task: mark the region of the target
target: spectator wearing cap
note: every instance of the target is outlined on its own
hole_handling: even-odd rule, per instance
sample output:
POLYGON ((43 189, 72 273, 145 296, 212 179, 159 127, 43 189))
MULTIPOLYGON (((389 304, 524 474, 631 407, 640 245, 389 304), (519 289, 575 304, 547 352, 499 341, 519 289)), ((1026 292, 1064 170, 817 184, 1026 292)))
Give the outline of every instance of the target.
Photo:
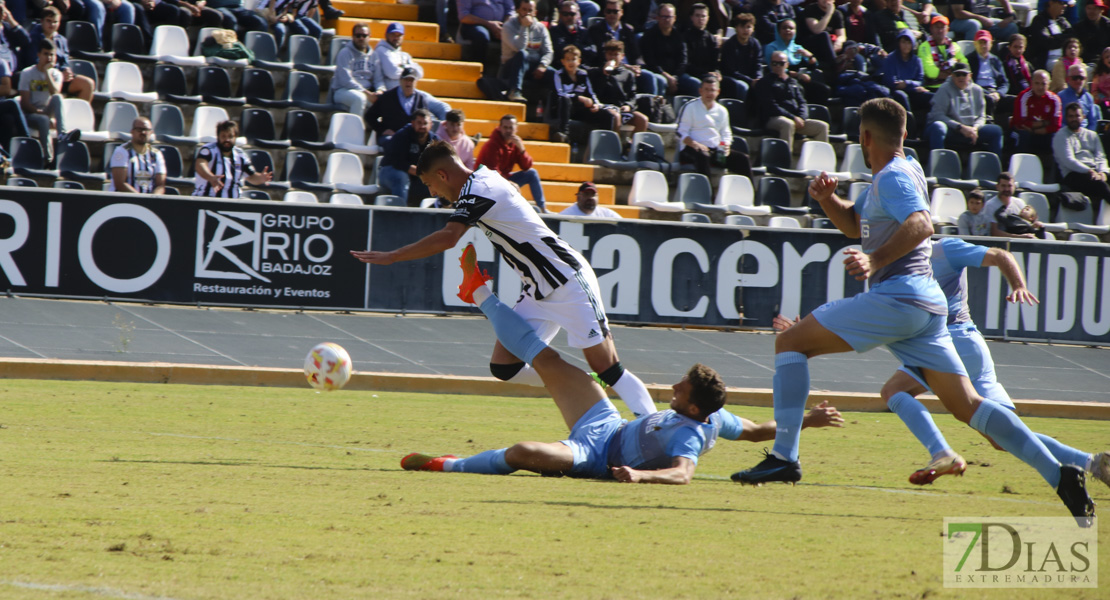
POLYGON ((583 182, 578 189, 576 196, 576 202, 559 213, 566 216, 585 216, 589 217, 618 219, 623 218, 616 212, 598 204, 598 191, 594 183, 590 182, 583 182))
POLYGON ((1087 70, 1084 64, 1076 64, 1069 67, 1067 75, 1067 85, 1058 95, 1062 104, 1065 108, 1074 103, 1080 107, 1082 119, 1081 126, 1092 131, 1097 131, 1098 122, 1102 117, 1101 110, 1095 102, 1093 97, 1087 88, 1087 70))
POLYGON ((906 28, 898 37, 898 48, 886 57, 883 66, 883 83, 891 92, 891 97, 900 103, 908 111, 930 107, 933 92, 924 87, 924 71, 920 57, 914 51, 915 41, 912 32, 906 28))
POLYGON ((519 186, 528 185, 531 191, 533 199, 542 212, 546 212, 545 199, 538 171, 533 167, 534 161, 528 153, 518 132, 518 120, 513 114, 506 114, 501 119, 499 124, 479 151, 477 163, 497 172, 503 177, 519 186))
POLYGON ((416 165, 422 152, 437 138, 430 130, 432 115, 427 109, 418 109, 413 112, 411 121, 384 143, 382 158, 379 168, 379 181, 388 193, 405 199, 412 206, 417 206, 421 200, 429 195, 428 189, 416 174, 416 165))
POLYGON ((510 90, 508 100, 516 102, 527 102, 522 93, 525 78, 541 82, 546 77, 553 58, 552 42, 546 27, 535 17, 536 7, 534 0, 516 0, 516 14, 508 19, 504 24, 501 39, 501 65, 500 77, 510 90))
POLYGON ((437 138, 446 141, 454 147, 462 163, 469 169, 473 169, 475 165, 475 140, 465 133, 465 113, 459 109, 454 109, 447 112, 445 119, 441 122, 436 134, 437 138))
POLYGON ((581 12, 578 4, 573 0, 564 0, 559 5, 559 20, 549 28, 549 35, 551 39, 554 56, 561 56, 562 49, 569 45, 574 45, 582 51, 584 63, 593 67, 598 61, 598 48, 590 39, 588 30, 582 25, 581 12))
POLYGON ((1059 97, 1049 90, 1049 73, 1043 69, 1033 72, 1030 88, 1024 91, 1016 98, 1013 115, 1011 119, 1011 130, 1016 138, 1018 152, 1027 152, 1043 154, 1043 149, 1051 148, 1051 138, 1061 126, 1063 114, 1063 105, 1059 97))
POLYGON ((966 65, 967 60, 957 44, 948 37, 949 20, 941 15, 935 15, 930 19, 929 30, 929 38, 919 44, 918 55, 921 60, 926 79, 925 87, 931 90, 937 90, 951 74, 955 64, 962 63, 966 65))
POLYGON ((1028 44, 1025 55, 1031 64, 1038 69, 1050 69, 1063 53, 1062 49, 1067 38, 1073 37, 1070 23, 1063 15, 1065 8, 1070 5, 1074 4, 1074 0, 1049 0, 1045 10, 1034 16, 1029 25, 1024 31, 1028 44))
POLYGON ((958 63, 952 66, 952 73, 934 94, 925 133, 930 149, 941 149, 949 145, 974 146, 996 154, 1002 151, 1002 129, 997 125, 987 123, 985 99, 983 89, 972 81, 970 68, 964 63, 958 63))
POLYGON ((950 12, 952 19, 950 27, 954 37, 961 40, 974 39, 974 35, 979 31, 989 31, 995 36, 1004 39, 1013 34, 1018 32, 1018 26, 1015 22, 1015 14, 1009 0, 998 0, 998 4, 1004 12, 1004 16, 1000 18, 994 18, 990 15, 993 7, 991 0, 952 0, 949 4, 950 12))
POLYGON ((1055 133, 1052 139, 1053 155, 1063 177, 1062 183, 1065 187, 1088 196, 1094 204, 1101 205, 1101 201, 1110 202, 1110 187, 1107 183, 1110 170, 1101 140, 1095 132, 1081 126, 1083 117, 1081 108, 1077 103, 1068 104, 1065 110, 1066 126, 1055 133))
POLYGON ((369 46, 370 25, 358 22, 352 29, 352 40, 342 47, 335 59, 336 71, 331 81, 331 88, 334 102, 347 107, 350 113, 361 115, 365 114, 366 110, 379 96, 378 86, 375 82, 375 63, 377 55, 369 46))
POLYGON ((1082 58, 1085 63, 1091 63, 1097 61, 1102 50, 1110 45, 1110 18, 1106 18, 1107 6, 1107 0, 1087 0, 1085 7, 1085 18, 1081 19, 1073 28, 1073 33, 1081 42, 1083 49, 1082 58))
POLYGON ((469 42, 474 59, 485 64, 488 53, 488 48, 492 40, 500 41, 504 22, 512 15, 514 8, 512 0, 457 0, 457 9, 460 26, 460 34, 463 39, 469 42))
POLYGON ((366 127, 374 130, 380 138, 392 136, 399 129, 410 123, 415 112, 420 109, 427 109, 438 119, 442 120, 451 108, 448 104, 437 99, 428 93, 417 89, 418 72, 413 67, 407 67, 402 71, 400 84, 392 90, 381 94, 376 102, 369 107, 364 117, 366 127))
POLYGON ((377 92, 381 93, 393 89, 399 85, 402 73, 408 70, 414 72, 417 79, 423 78, 424 73, 422 67, 414 61, 411 55, 401 49, 406 31, 402 23, 394 22, 387 27, 385 39, 380 40, 374 51, 374 80, 377 92))
POLYGON ((968 65, 971 71, 973 81, 984 90, 988 115, 994 115, 1002 96, 1010 88, 1001 59, 991 52, 993 40, 991 32, 985 28, 975 33, 975 51, 968 58, 968 65))
POLYGON ((722 74, 721 93, 727 98, 746 99, 749 91, 756 81, 763 76, 763 52, 762 45, 754 36, 755 18, 749 13, 744 13, 737 16, 734 22, 736 33, 724 43, 721 49, 720 65, 722 74))

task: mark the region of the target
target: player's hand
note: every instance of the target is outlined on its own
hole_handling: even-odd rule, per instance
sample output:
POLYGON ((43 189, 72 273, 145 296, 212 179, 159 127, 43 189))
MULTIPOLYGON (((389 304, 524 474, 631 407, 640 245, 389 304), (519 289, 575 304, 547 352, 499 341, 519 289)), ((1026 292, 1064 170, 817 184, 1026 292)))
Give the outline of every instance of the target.
POLYGON ((219 192, 224 186, 224 174, 219 176, 214 176, 209 182, 213 188, 213 192, 219 192))
POLYGON ((780 314, 774 317, 772 325, 776 331, 784 331, 795 325, 800 321, 800 317, 796 317, 792 320, 780 314))
POLYGON ((627 483, 639 483, 642 478, 642 473, 627 466, 621 466, 619 467, 611 467, 611 472, 613 476, 617 481, 627 483))
POLYGON ((389 265, 396 262, 391 252, 368 251, 350 251, 350 254, 361 262, 379 265, 389 265))
POLYGON ((872 267, 870 263, 870 257, 860 249, 852 248, 847 248, 842 252, 848 257, 844 259, 845 269, 859 281, 863 281, 869 278, 872 273, 872 267))
POLYGON ((263 178, 263 183, 267 183, 273 180, 273 174, 269 167, 265 167, 260 173, 263 178))
POLYGON ((1010 295, 1007 296, 1007 301, 1014 303, 1022 303, 1032 305, 1039 304, 1039 301, 1031 291, 1024 287, 1021 287, 1013 290, 1010 295))
POLYGON ((828 401, 823 401, 809 411, 804 420, 806 425, 812 428, 827 427, 843 427, 845 420, 835 407, 828 406, 828 401))
POLYGON ((837 178, 830 176, 827 172, 823 172, 813 180, 810 185, 808 190, 810 197, 819 202, 828 200, 835 191, 838 183, 837 178))

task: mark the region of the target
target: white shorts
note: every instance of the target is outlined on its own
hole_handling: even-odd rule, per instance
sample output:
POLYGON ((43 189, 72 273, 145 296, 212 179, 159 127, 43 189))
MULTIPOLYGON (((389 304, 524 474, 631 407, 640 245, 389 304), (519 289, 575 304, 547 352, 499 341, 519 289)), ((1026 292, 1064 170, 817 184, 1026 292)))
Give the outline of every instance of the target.
POLYGON ((561 328, 567 330, 568 346, 581 349, 596 346, 609 336, 609 329, 596 276, 588 267, 577 271, 576 277, 568 281, 542 300, 537 301, 530 295, 523 295, 513 308, 514 312, 523 317, 545 343, 550 343, 561 328))

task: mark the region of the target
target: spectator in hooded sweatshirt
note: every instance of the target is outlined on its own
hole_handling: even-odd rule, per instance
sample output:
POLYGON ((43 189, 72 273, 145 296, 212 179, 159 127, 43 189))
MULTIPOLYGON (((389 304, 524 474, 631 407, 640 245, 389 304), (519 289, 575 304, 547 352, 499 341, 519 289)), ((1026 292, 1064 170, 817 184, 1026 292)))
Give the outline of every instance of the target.
POLYGON ((374 51, 374 80, 379 94, 397 87, 404 71, 411 69, 419 80, 424 74, 422 67, 414 61, 411 55, 401 49, 405 33, 404 25, 395 21, 387 27, 385 39, 380 41, 374 51))
POLYGON ((334 102, 347 107, 348 112, 362 116, 373 102, 377 100, 379 93, 374 78, 376 54, 371 51, 369 44, 370 28, 366 23, 359 23, 352 28, 352 40, 343 47, 336 56, 336 72, 331 82, 331 86, 334 102))
POLYGON ((763 50, 759 40, 753 36, 755 24, 754 16, 746 12, 734 19, 736 34, 722 45, 720 63, 722 79, 721 94, 727 98, 745 100, 752 85, 763 76, 763 50))
POLYGON ((924 87, 924 69, 920 58, 914 51, 915 39, 912 32, 906 28, 897 36, 898 44, 896 50, 888 55, 884 62, 883 73, 883 82, 891 91, 891 97, 900 103, 908 111, 929 107, 934 93, 924 87))

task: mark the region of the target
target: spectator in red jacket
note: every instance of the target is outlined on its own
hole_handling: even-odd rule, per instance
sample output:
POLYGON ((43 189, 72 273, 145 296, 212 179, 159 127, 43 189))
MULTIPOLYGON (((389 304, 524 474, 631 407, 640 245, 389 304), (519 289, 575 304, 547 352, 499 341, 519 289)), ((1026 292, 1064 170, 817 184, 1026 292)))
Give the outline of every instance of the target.
POLYGON ((492 132, 487 142, 482 146, 477 159, 478 164, 496 171, 503 177, 520 186, 528 185, 536 205, 542 212, 546 212, 544 195, 538 171, 532 167, 533 160, 526 150, 522 139, 518 134, 518 120, 510 113, 501 118, 499 127, 492 132), (520 170, 513 172, 518 166, 520 170))
POLYGON ((1018 152, 1045 153, 1051 149, 1052 136, 1061 128, 1063 109, 1059 96, 1049 90, 1050 74, 1044 70, 1038 70, 1032 74, 1031 86, 1016 97, 1010 129, 1016 134, 1018 152))

